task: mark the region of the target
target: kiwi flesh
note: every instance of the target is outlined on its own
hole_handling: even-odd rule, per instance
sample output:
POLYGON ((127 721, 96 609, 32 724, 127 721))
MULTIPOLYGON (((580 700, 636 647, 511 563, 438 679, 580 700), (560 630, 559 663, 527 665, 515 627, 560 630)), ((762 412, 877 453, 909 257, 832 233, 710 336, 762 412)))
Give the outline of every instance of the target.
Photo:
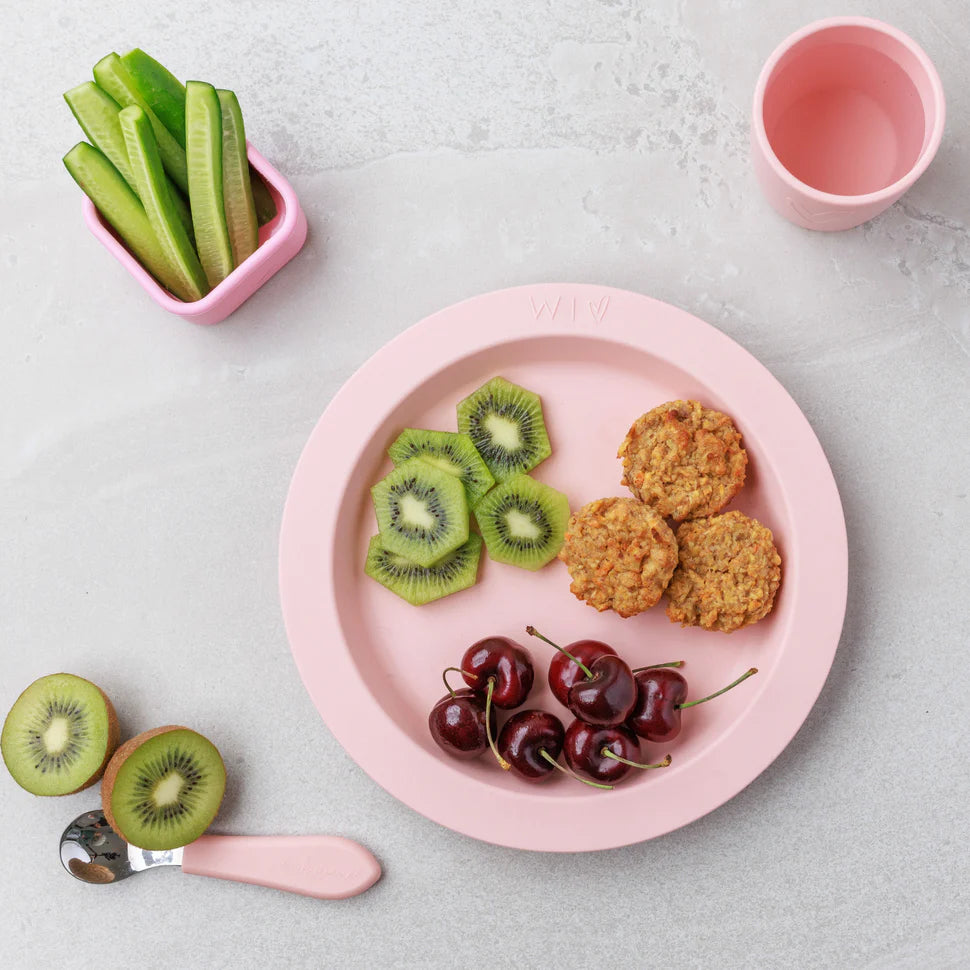
POLYGON ((100 688, 86 679, 68 673, 56 673, 38 679, 21 693, 5 719, 0 737, 0 752, 10 774, 21 787, 34 795, 53 796, 69 794, 88 788, 101 777, 119 741, 118 720, 112 703, 100 688))
POLYGON ((535 571, 556 557, 563 544, 566 526, 570 515, 568 500, 564 494, 522 473, 498 485, 476 505, 474 513, 491 559, 535 571))
POLYGON ((431 465, 419 458, 413 458, 404 462, 371 489, 380 532, 384 548, 426 568, 463 544, 468 540, 469 510, 464 486, 457 477, 431 465))
POLYGON ((528 472, 551 454, 551 448, 544 422, 540 398, 535 393, 496 376, 460 402, 457 407, 458 425, 459 432, 468 434, 497 482, 502 482, 518 474, 528 472))
POLYGON ((366 574, 413 605, 421 605, 471 587, 476 580, 482 546, 482 538, 472 532, 464 544, 430 566, 425 567, 385 549, 380 534, 370 540, 365 567, 366 574))
POLYGON ((225 767, 218 750, 209 740, 196 732, 182 726, 165 726, 142 733, 120 746, 108 764, 102 784, 102 808, 109 824, 125 841, 140 848, 156 851, 174 849, 190 843, 203 834, 217 814, 225 788, 225 767))
POLYGON ((453 432, 406 428, 388 449, 388 455, 396 466, 416 456, 442 470, 460 478, 465 488, 469 506, 473 506, 492 486, 495 480, 471 439, 468 435, 453 432))

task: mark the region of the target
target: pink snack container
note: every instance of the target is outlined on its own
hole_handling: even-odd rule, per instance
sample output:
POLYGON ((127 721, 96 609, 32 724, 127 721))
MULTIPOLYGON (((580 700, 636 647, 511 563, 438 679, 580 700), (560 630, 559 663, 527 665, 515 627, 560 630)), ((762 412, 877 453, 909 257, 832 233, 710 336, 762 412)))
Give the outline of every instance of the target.
POLYGON ((262 177, 277 207, 277 215, 259 229, 259 246, 254 253, 200 300, 187 303, 180 300, 167 291, 142 267, 87 197, 82 200, 84 219, 91 231, 128 271, 156 303, 164 309, 196 324, 214 324, 226 318, 301 250, 307 236, 307 221, 290 183, 247 141, 248 158, 254 170, 262 177))
POLYGON ((751 134, 752 165, 768 202, 780 215, 804 228, 831 231, 852 228, 876 216, 902 196, 926 170, 940 145, 945 121, 945 103, 941 80, 925 52, 909 37, 890 25, 865 17, 837 17, 817 21, 792 34, 777 47, 763 67, 755 88, 751 134))

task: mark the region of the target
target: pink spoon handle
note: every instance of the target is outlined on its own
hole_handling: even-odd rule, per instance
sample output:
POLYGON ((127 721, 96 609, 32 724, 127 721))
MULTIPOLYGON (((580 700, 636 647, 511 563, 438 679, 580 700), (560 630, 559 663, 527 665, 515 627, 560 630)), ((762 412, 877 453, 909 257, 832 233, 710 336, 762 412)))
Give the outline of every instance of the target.
POLYGON ((187 873, 249 883, 324 899, 345 898, 362 893, 376 882, 381 873, 380 865, 369 850, 349 839, 329 836, 203 836, 184 848, 182 870, 187 873))

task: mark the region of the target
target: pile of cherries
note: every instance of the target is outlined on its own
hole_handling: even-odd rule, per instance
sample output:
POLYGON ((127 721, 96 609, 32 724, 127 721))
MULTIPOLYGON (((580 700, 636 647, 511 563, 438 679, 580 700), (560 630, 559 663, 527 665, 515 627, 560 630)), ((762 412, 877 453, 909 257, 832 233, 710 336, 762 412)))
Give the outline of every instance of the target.
POLYGON ((451 756, 463 759, 476 758, 490 747, 500 766, 532 781, 546 780, 556 769, 594 787, 610 789, 634 768, 646 770, 670 765, 670 754, 657 764, 640 763, 640 739, 662 743, 673 741, 681 731, 681 711, 720 696, 758 671, 754 667, 723 689, 698 700, 687 702, 688 681, 675 669, 684 665, 682 660, 631 669, 607 643, 583 639, 561 648, 530 626, 525 630, 557 650, 549 666, 548 681, 553 694, 575 717, 567 729, 554 714, 538 709, 522 710, 513 715, 496 735, 496 708, 511 710, 523 705, 534 684, 534 666, 527 650, 506 637, 488 637, 467 648, 458 667, 447 667, 442 676, 449 693, 436 703, 429 716, 429 728, 436 743, 451 756), (467 687, 455 691, 446 680, 448 672, 460 673, 467 687), (558 762, 562 753, 569 769, 558 762))

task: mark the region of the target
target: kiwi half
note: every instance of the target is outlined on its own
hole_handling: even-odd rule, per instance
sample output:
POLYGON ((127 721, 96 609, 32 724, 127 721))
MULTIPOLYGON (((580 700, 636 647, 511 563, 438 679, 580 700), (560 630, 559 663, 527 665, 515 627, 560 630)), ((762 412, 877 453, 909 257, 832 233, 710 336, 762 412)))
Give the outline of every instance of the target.
POLYGON ((430 566, 423 567, 406 558, 386 550, 382 544, 382 536, 376 535, 370 541, 365 567, 365 573, 413 605, 421 605, 473 586, 476 580, 482 546, 482 538, 472 532, 464 544, 430 566))
POLYGON ((165 726, 142 733, 121 745, 108 764, 102 784, 102 808, 109 824, 126 842, 141 848, 157 851, 172 849, 188 844, 201 836, 217 814, 224 792, 226 776, 224 764, 217 748, 205 737, 185 727, 165 726))
POLYGON ((469 512, 465 489, 457 477, 432 466, 419 458, 412 458, 398 467, 373 487, 371 491, 384 548, 426 568, 465 543, 468 538, 469 512))
POLYGON ((495 487, 476 506, 474 512, 491 559, 536 571, 554 558, 563 544, 566 527, 570 514, 567 496, 560 492, 523 474, 514 477, 495 487))
POLYGON ((496 480, 502 482, 517 474, 528 472, 551 454, 551 448, 544 422, 540 398, 535 394, 500 377, 495 377, 460 402, 457 407, 458 429, 469 436, 496 480))
POLYGON ((50 796, 70 794, 91 787, 101 776, 119 741, 119 727, 114 707, 102 690, 86 679, 68 673, 57 673, 37 679, 19 697, 6 717, 0 736, 0 749, 4 763, 14 779, 21 787, 35 795, 50 796))
POLYGON ((448 473, 460 478, 465 488, 469 505, 473 506, 492 486, 495 480, 471 439, 468 435, 452 432, 406 428, 388 450, 388 455, 397 467, 411 458, 417 457, 448 473))

